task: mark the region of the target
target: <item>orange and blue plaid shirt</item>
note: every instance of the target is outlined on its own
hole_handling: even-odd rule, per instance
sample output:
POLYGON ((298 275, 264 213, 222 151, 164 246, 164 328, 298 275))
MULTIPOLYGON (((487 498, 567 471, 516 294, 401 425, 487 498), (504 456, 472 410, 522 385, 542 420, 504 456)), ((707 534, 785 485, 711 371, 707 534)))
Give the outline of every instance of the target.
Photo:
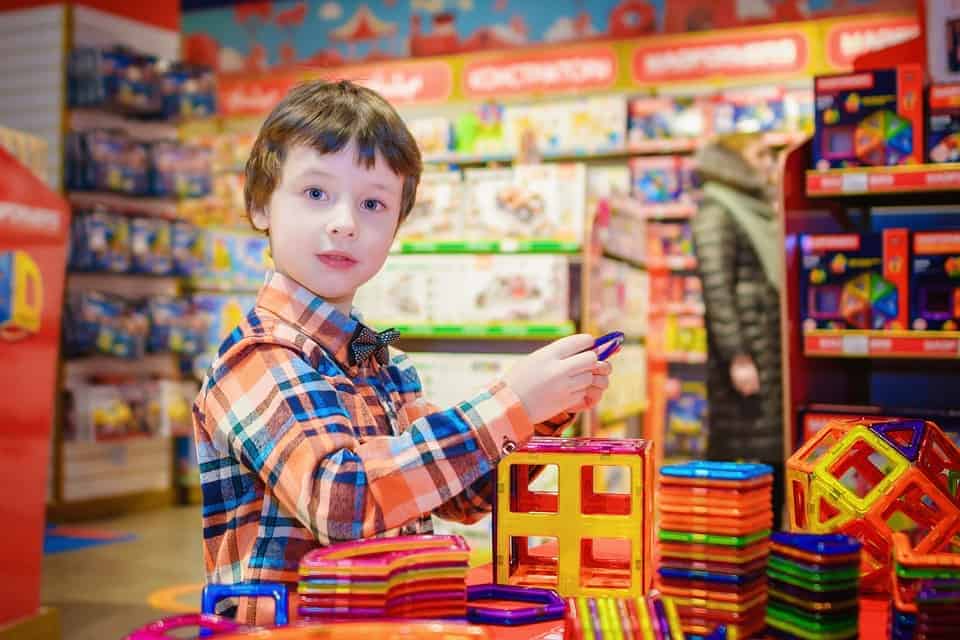
MULTIPOLYGON (((348 347, 359 321, 355 313, 348 317, 283 274, 273 273, 259 293, 256 306, 225 340, 205 379, 193 411, 201 483, 205 566, 209 583, 270 582, 296 583, 300 557, 318 546, 361 538, 430 532, 430 514, 462 522, 475 522, 491 510, 495 486, 495 465, 514 444, 523 444, 534 434, 555 435, 573 418, 566 414, 539 425, 532 425, 517 396, 500 381, 453 407, 440 409, 423 400, 419 376, 407 356, 395 351, 385 367, 372 358, 356 367, 349 364, 348 347)), ((258 615, 241 601, 240 620, 253 624, 258 615)))

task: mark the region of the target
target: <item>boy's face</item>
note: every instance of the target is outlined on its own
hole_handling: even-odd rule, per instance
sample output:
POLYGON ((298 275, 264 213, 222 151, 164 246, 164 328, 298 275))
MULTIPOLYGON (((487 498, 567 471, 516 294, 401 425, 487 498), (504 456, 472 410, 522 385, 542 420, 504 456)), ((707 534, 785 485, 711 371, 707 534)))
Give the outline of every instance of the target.
POLYGON ((392 171, 378 151, 374 166, 368 169, 357 162, 357 149, 352 142, 336 153, 322 154, 309 146, 297 145, 288 149, 280 180, 265 209, 251 211, 251 217, 256 228, 270 232, 273 259, 277 270, 289 276, 345 313, 349 313, 356 290, 379 271, 386 259, 398 225, 404 179, 392 171))

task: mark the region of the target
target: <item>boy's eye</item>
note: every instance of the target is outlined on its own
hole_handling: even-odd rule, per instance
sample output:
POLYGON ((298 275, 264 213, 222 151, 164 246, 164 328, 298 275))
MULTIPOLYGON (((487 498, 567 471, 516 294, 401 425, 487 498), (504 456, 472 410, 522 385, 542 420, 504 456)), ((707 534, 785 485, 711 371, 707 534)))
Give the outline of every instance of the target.
POLYGON ((361 205, 363 209, 371 211, 381 211, 386 209, 386 205, 382 202, 378 200, 374 199, 366 199, 362 201, 361 205))
POLYGON ((309 188, 304 191, 304 193, 307 197, 312 200, 324 200, 328 199, 328 195, 324 190, 317 188, 309 188))

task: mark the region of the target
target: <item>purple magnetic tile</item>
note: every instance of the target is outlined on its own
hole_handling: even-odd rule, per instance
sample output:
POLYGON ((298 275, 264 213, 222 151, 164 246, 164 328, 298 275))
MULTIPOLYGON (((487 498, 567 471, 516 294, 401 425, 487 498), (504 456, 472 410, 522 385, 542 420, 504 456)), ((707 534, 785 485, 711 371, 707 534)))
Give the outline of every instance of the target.
POLYGON ((920 420, 902 420, 872 425, 868 428, 877 434, 893 447, 900 452, 911 462, 915 462, 918 458, 920 449, 926 429, 926 425, 924 421, 920 420), (899 431, 908 428, 912 431, 912 436, 910 444, 905 446, 894 441, 888 434, 890 431, 899 431))

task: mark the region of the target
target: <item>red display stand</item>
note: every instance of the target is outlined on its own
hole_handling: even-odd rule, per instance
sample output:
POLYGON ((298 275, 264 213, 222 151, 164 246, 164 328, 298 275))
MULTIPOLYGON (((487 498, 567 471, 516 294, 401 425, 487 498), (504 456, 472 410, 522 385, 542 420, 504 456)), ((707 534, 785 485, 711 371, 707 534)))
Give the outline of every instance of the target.
POLYGON ((4 149, 0 147, 0 364, 0 433, 0 521, 5 531, 0 549, 0 626, 37 616, 40 603, 42 545, 54 409, 61 316, 70 211, 68 204, 4 149))

